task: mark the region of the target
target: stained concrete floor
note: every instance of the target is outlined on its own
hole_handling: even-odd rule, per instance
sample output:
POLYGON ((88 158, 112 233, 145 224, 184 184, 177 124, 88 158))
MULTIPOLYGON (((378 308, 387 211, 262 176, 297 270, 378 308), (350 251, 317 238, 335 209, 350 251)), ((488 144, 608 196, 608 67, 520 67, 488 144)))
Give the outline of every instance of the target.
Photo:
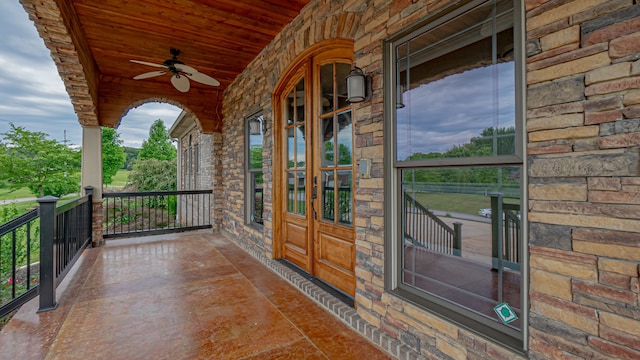
POLYGON ((256 359, 389 359, 388 354, 353 330, 339 319, 222 235, 202 231, 198 232, 111 241, 104 247, 87 250, 58 289, 58 309, 37 314, 38 297, 24 305, 0 334, 0 359, 9 359, 256 359))

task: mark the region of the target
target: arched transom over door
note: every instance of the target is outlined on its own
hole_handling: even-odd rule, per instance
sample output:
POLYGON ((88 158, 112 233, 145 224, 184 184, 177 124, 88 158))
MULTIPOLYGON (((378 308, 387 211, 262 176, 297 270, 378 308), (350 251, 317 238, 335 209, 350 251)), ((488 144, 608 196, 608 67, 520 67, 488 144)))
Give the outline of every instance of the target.
POLYGON ((353 141, 354 135, 352 108, 346 100, 346 78, 351 68, 353 53, 352 43, 311 54, 295 64, 275 93, 278 133, 278 148, 276 186, 277 209, 274 214, 276 243, 276 254, 317 278, 351 296, 355 295, 355 278, 354 177, 353 141))

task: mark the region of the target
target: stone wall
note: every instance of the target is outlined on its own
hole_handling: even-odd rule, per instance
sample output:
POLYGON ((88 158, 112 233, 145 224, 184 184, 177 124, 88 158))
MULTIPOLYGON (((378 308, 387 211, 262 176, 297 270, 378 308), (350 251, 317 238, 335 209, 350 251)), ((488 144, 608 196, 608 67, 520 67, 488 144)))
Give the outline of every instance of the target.
MULTIPOLYGON (((187 123, 193 123, 194 126, 183 134, 180 138, 178 153, 180 159, 178 171, 178 190, 203 190, 210 189, 214 183, 214 177, 215 157, 216 151, 214 147, 214 138, 221 137, 220 133, 212 134, 203 134, 195 124, 196 119, 194 113, 187 113, 184 118, 178 120, 187 123), (199 149, 198 164, 191 163, 191 174, 195 173, 195 178, 186 183, 185 170, 185 163, 187 163, 189 155, 185 158, 184 152, 189 150, 190 138, 191 140, 191 151, 197 147, 199 149)), ((222 205, 215 202, 215 194, 211 201, 212 207, 211 214, 205 213, 198 210, 192 213, 192 209, 201 209, 208 203, 204 198, 196 197, 181 196, 178 208, 178 216, 181 223, 190 225, 206 223, 204 216, 210 215, 212 221, 219 218, 214 216, 216 209, 222 205)), ((212 223, 215 229, 219 229, 219 224, 212 223)), ((194 163, 196 155, 192 155, 194 163)))
POLYGON ((639 160, 640 126, 640 6, 631 0, 591 1, 527 1, 528 100, 527 127, 528 133, 530 250, 530 357, 537 359, 553 359, 566 357, 571 354, 581 358, 640 358, 640 311, 638 282, 640 255, 640 175, 639 160))
MULTIPOLYGON (((640 319, 638 274, 640 257, 640 62, 640 7, 631 0, 525 0, 527 49, 527 154, 529 187, 530 325, 527 329, 530 346, 528 357, 535 359, 580 358, 640 358, 640 319)), ((373 77, 373 98, 355 106, 355 157, 372 159, 371 178, 356 178, 357 289, 355 298, 358 312, 374 332, 382 332, 395 339, 394 345, 404 345, 430 359, 511 359, 524 357, 384 291, 384 265, 383 70, 382 41, 456 1, 452 0, 320 0, 311 2, 240 75, 225 93, 220 183, 216 183, 225 199, 221 228, 248 247, 272 258, 273 231, 272 196, 272 91, 288 65, 307 48, 323 40, 341 37, 354 40, 355 63, 373 77), (265 225, 260 230, 244 224, 244 118, 262 108, 268 129, 264 137, 265 225)))

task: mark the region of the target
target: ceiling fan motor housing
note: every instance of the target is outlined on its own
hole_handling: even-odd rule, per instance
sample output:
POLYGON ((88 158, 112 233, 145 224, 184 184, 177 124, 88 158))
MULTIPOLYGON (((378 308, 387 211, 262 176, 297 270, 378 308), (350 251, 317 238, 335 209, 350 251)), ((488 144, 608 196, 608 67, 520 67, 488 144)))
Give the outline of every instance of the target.
POLYGON ((180 75, 180 71, 175 67, 176 64, 185 65, 184 62, 181 61, 177 59, 177 56, 179 56, 181 52, 179 49, 175 48, 170 48, 170 52, 173 57, 164 61, 163 65, 167 67, 171 73, 178 76, 180 75))

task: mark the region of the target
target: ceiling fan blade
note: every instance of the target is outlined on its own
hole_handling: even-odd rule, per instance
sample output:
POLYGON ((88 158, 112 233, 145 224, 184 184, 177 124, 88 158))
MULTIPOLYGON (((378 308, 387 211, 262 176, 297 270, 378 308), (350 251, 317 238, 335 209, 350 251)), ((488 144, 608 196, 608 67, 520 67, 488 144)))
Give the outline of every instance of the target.
POLYGON ((193 74, 196 73, 198 73, 198 70, 190 66, 183 64, 175 64, 175 68, 180 71, 193 74))
POLYGON ((166 67, 162 64, 151 63, 149 62, 137 60, 130 60, 131 62, 140 64, 155 67, 164 68, 166 67))
POLYGON ((166 71, 151 71, 153 72, 149 72, 137 75, 133 79, 137 80, 149 78, 166 74, 166 71))
POLYGON ((187 77, 178 75, 175 75, 171 77, 171 82, 176 89, 181 92, 188 92, 190 87, 190 83, 187 77))
POLYGON ((220 82, 217 80, 205 74, 198 72, 197 72, 189 74, 185 74, 187 77, 197 82, 208 85, 213 86, 219 86, 220 82))

